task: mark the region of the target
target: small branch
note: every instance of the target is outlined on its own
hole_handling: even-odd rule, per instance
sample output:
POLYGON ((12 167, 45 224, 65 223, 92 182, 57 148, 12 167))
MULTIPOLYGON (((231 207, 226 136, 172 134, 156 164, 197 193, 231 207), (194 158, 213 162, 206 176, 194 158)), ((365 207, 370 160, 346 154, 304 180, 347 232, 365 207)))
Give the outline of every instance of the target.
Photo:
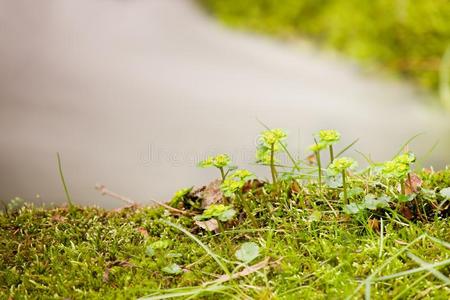
MULTIPOLYGON (((102 195, 106 195, 128 203, 130 206, 134 207, 139 205, 139 203, 134 201, 129 198, 119 194, 111 191, 107 189, 105 185, 100 184, 96 184, 95 189, 99 191, 102 195)), ((160 206, 161 206, 170 211, 185 215, 192 215, 192 214, 186 211, 180 210, 172 207, 168 205, 153 199, 150 200, 155 203, 160 206)))
POLYGON ((105 185, 100 184, 96 184, 95 189, 99 191, 102 195, 106 195, 117 199, 125 202, 133 206, 139 205, 138 204, 138 203, 124 196, 111 191, 107 189, 105 185))
POLYGON ((204 283, 204 285, 216 284, 225 282, 242 277, 247 276, 260 270, 261 269, 265 268, 266 266, 275 265, 279 263, 281 259, 271 263, 269 263, 270 258, 267 258, 262 261, 251 266, 246 267, 246 268, 239 272, 235 273, 231 275, 223 275, 219 277, 219 278, 215 280, 210 282, 204 283))
POLYGON ((156 204, 165 208, 168 210, 184 215, 196 215, 187 211, 180 210, 163 203, 153 199, 150 200, 155 203, 157 203, 156 204))

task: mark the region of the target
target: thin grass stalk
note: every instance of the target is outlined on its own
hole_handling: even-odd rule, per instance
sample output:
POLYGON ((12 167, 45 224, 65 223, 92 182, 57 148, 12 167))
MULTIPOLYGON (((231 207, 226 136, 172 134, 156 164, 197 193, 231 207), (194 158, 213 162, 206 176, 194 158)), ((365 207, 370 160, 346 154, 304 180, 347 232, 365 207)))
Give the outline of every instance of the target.
POLYGON ((60 177, 65 193, 69 208, 71 208, 73 207, 73 203, 65 180, 62 168, 61 158, 59 152, 57 152, 57 160, 59 173, 60 177))

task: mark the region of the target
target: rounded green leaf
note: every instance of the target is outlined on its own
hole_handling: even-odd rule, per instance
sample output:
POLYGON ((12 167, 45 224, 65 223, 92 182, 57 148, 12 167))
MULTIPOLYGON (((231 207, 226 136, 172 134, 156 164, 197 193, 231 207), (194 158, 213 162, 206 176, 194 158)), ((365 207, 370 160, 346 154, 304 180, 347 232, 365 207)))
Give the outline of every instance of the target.
POLYGON ((182 273, 182 271, 181 267, 177 264, 173 263, 161 269, 161 271, 163 271, 165 273, 174 275, 182 273))
POLYGON ((446 199, 450 199, 450 187, 446 187, 448 188, 444 188, 440 191, 440 195, 442 196, 446 199))
POLYGON ((235 255, 237 259, 243 262, 248 263, 255 259, 259 254, 259 248, 257 244, 253 242, 247 242, 243 244, 242 244, 240 248, 236 251, 235 255))

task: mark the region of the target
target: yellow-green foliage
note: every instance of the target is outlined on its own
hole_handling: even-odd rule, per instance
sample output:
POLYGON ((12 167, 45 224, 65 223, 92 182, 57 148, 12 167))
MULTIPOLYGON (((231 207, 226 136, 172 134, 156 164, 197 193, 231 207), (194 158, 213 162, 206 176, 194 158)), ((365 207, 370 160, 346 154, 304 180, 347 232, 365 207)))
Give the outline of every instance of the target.
POLYGON ((439 83, 439 71, 443 55, 450 42, 450 2, 446 0, 331 0, 199 0, 209 10, 227 24, 285 37, 294 36, 304 36, 312 38, 321 44, 334 48, 350 56, 370 64, 374 63, 395 71, 399 74, 412 78, 425 87, 437 90, 439 83))

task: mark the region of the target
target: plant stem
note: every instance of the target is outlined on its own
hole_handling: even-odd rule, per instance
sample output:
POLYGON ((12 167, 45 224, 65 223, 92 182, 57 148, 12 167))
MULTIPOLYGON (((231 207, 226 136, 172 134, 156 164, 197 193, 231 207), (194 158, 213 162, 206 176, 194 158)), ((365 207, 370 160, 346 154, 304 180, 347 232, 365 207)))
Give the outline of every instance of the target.
POLYGON ((226 176, 224 171, 223 167, 219 167, 220 173, 221 173, 222 181, 224 181, 226 176))
POLYGON ((331 164, 334 160, 334 154, 333 147, 331 144, 329 147, 330 158, 330 162, 331 164))
POLYGON ((403 179, 400 184, 401 189, 401 193, 402 195, 406 195, 405 187, 405 183, 403 179))
POLYGON ((321 162, 320 151, 316 151, 315 154, 316 154, 316 158, 318 167, 318 182, 320 190, 322 190, 322 166, 321 162))
POLYGON ((255 227, 259 227, 259 225, 248 204, 246 200, 244 199, 243 198, 241 193, 239 193, 237 197, 239 198, 240 203, 241 203, 248 218, 250 218, 250 219, 252 223, 255 227))
POLYGON ((344 204, 348 204, 347 193, 347 188, 346 175, 346 171, 344 171, 346 170, 342 171, 343 189, 344 197, 344 204))
POLYGON ((273 184, 275 187, 277 183, 277 176, 276 169, 274 163, 274 144, 271 145, 271 149, 270 166, 272 178, 273 184))
POLYGON ((69 208, 71 208, 73 207, 73 203, 71 199, 71 197, 66 184, 62 169, 62 165, 60 155, 58 151, 57 154, 57 158, 58 168, 60 176, 61 181, 64 189, 69 208))

